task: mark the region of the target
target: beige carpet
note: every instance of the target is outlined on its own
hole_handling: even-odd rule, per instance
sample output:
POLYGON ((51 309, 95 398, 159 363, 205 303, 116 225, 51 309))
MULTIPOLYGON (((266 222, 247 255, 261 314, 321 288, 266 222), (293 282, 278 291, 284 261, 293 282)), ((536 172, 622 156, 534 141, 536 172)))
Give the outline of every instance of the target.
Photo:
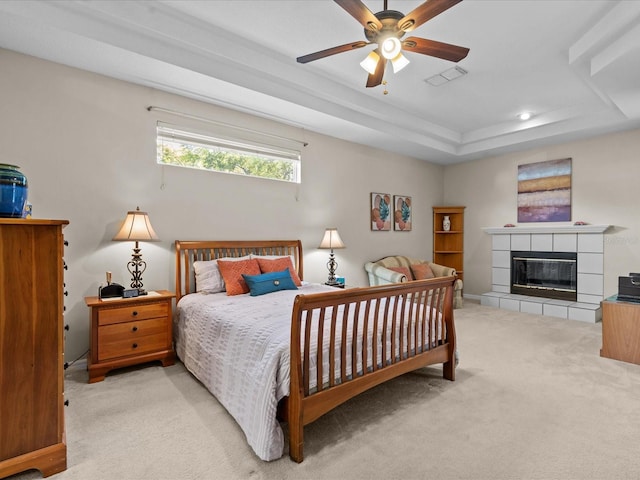
MULTIPOLYGON (((456 382, 442 380, 440 366, 407 375, 372 390, 338 408, 305 429, 305 462, 297 465, 286 456, 272 463, 261 462, 246 444, 242 431, 213 397, 178 364, 164 369, 156 365, 111 373, 104 382, 88 385, 85 369, 72 368, 67 373, 66 394, 72 404, 67 409, 68 470, 50 478, 54 480, 239 479, 640 479, 640 366, 599 357, 601 325, 510 312, 482 306, 467 300, 464 308, 455 312, 460 355, 456 382)), ((41 478, 38 472, 31 471, 14 477, 21 480, 41 478)))

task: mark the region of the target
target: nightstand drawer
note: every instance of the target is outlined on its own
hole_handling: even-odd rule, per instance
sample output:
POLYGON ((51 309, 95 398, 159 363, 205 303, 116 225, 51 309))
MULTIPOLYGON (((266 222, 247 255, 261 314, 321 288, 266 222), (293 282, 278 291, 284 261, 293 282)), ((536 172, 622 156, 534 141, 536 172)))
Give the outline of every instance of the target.
POLYGON ((166 318, 160 318, 151 320, 137 321, 124 324, 116 324, 100 327, 98 351, 98 360, 101 361, 109 359, 131 355, 136 355, 168 348, 168 327, 166 318))
POLYGON ((114 308, 107 308, 103 309, 98 312, 98 325, 101 326, 118 323, 129 322, 136 320, 142 320, 159 317, 167 317, 168 313, 168 303, 155 303, 151 304, 145 304, 114 308))

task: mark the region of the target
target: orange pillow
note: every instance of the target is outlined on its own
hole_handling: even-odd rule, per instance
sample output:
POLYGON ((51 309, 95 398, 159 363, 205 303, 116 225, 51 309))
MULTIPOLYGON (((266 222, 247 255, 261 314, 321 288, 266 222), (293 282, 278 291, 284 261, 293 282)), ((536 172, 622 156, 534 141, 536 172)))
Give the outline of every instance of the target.
POLYGON ((413 276, 411 272, 408 267, 388 267, 389 269, 399 273, 404 274, 407 278, 408 282, 414 280, 413 276))
POLYGON ((257 262, 258 262, 261 273, 265 273, 278 272, 283 271, 288 268, 292 279, 296 286, 301 286, 301 281, 295 269, 294 269, 291 257, 287 256, 287 257, 278 258, 274 259, 256 258, 257 262))
POLYGON ((219 259, 217 263, 225 283, 226 291, 229 296, 249 293, 250 290, 241 274, 252 275, 257 275, 261 274, 259 264, 255 259, 251 259, 236 261, 227 261, 219 259))
POLYGON ((426 279, 435 278, 433 271, 427 263, 420 264, 415 264, 411 265, 411 269, 416 280, 422 280, 426 279))

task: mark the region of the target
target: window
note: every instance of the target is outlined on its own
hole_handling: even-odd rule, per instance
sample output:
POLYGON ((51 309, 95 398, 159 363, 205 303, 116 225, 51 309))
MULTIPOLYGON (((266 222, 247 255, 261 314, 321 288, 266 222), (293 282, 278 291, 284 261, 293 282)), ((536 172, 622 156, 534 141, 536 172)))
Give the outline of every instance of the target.
POLYGON ((158 122, 157 130, 157 160, 159 164, 180 166, 227 173, 300 183, 300 152, 280 147, 256 143, 252 141, 228 138, 216 137, 158 122))

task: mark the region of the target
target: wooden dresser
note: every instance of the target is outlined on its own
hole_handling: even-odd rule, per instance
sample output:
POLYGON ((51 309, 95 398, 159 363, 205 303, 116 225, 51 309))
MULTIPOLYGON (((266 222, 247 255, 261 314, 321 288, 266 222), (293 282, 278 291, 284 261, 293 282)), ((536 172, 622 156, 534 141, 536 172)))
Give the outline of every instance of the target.
POLYGON ((16 219, 0 218, 0 479, 30 469, 38 469, 45 477, 65 470, 67 463, 64 422, 63 295, 64 291, 63 228, 69 222, 65 220, 16 219))
POLYGON ((640 303, 618 300, 616 295, 601 301, 602 309, 602 347, 600 356, 640 365, 640 303))
POLYGON ((100 300, 97 296, 84 298, 91 311, 91 349, 88 362, 89 376, 89 383, 102 381, 110 370, 158 360, 165 366, 173 365, 175 361, 172 332, 172 303, 175 294, 165 290, 150 292, 146 295, 133 298, 116 298, 100 300))

